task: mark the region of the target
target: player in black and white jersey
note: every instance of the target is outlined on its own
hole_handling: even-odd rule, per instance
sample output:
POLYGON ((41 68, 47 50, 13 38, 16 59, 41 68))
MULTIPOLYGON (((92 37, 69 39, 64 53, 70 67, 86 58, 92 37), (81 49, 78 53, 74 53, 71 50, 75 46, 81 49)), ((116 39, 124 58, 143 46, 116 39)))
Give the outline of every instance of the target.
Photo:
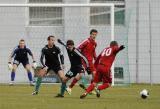
POLYGON ((64 97, 64 94, 65 90, 70 94, 71 94, 71 89, 77 82, 78 81, 80 80, 82 76, 85 71, 85 70, 82 64, 82 59, 84 60, 87 66, 87 70, 86 68, 87 72, 89 72, 90 74, 89 65, 87 60, 74 46, 74 41, 72 40, 68 40, 66 44, 59 39, 58 38, 58 42, 64 46, 65 46, 66 49, 68 54, 71 65, 70 69, 69 70, 66 74, 65 77, 62 82, 61 89, 61 93, 56 96, 57 97, 64 97), (73 76, 74 78, 71 84, 65 89, 65 86, 66 82, 72 78, 73 76))
POLYGON ((32 95, 37 95, 39 91, 40 86, 42 81, 42 77, 43 77, 51 70, 52 70, 59 76, 62 81, 64 77, 63 67, 64 65, 64 57, 62 53, 61 52, 60 48, 57 46, 55 44, 56 39, 55 36, 49 36, 47 39, 48 43, 49 44, 45 45, 46 46, 42 48, 41 54, 40 61, 42 65, 42 69, 40 70, 39 75, 37 79, 34 92, 33 91, 32 95), (60 57, 60 61, 59 59, 60 57), (44 60, 45 58, 45 62, 44 60))

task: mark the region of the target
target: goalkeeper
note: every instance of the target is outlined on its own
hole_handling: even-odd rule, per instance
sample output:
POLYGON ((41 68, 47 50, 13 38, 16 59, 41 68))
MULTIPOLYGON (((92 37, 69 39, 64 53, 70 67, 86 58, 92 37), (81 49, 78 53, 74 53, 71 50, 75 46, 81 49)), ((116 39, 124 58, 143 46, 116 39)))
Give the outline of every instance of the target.
MULTIPOLYGON (((85 62, 87 66, 86 70, 87 70, 88 73, 90 73, 88 60, 74 47, 74 41, 72 40, 68 40, 66 45, 59 39, 58 38, 58 42, 64 46, 65 46, 66 49, 68 54, 71 65, 71 67, 69 71, 67 72, 63 81, 62 84, 64 84, 73 77, 74 77, 73 81, 72 82, 66 90, 70 95, 71 93, 71 89, 77 82, 78 81, 80 80, 84 72, 84 67, 83 69, 82 60, 81 60, 82 58, 85 62)), ((61 93, 56 96, 57 97, 64 97, 64 95, 65 89, 62 89, 62 86, 61 89, 61 93)))
POLYGON ((33 54, 30 49, 26 47, 25 42, 24 38, 23 40, 22 38, 19 42, 19 45, 14 49, 9 58, 8 66, 11 71, 11 80, 10 85, 14 85, 15 75, 16 70, 19 64, 22 63, 23 67, 26 69, 28 76, 28 78, 30 82, 30 86, 34 86, 32 78, 31 67, 29 63, 28 54, 32 57, 33 61, 33 67, 36 68, 37 66, 37 65, 34 58, 33 54), (11 61, 14 56, 13 66, 11 62, 11 61))

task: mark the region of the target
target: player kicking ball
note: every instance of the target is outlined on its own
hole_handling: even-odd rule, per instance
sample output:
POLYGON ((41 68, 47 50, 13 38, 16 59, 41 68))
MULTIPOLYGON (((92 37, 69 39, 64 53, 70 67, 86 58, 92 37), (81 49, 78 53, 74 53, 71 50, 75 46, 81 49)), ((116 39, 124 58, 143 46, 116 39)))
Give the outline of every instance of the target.
POLYGON ((105 48, 100 54, 96 60, 95 63, 95 67, 97 71, 94 78, 93 83, 89 85, 89 87, 85 90, 87 91, 80 96, 81 99, 85 98, 88 94, 89 93, 95 88, 97 97, 100 97, 100 91, 105 89, 109 87, 111 82, 112 82, 111 73, 111 69, 110 71, 113 62, 114 62, 116 56, 118 52, 124 49, 125 48, 124 45, 122 45, 119 47, 117 42, 116 41, 112 41, 110 44, 110 47, 105 48), (102 85, 97 86, 97 85, 99 82, 103 82, 102 85))
POLYGON ((71 65, 71 68, 70 69, 66 74, 62 82, 61 91, 62 92, 55 97, 64 97, 64 94, 65 90, 71 95, 71 88, 73 88, 73 87, 77 82, 78 81, 80 80, 84 72, 84 67, 83 69, 82 60, 81 60, 82 58, 85 62, 87 66, 86 70, 88 71, 86 72, 90 72, 89 68, 89 64, 87 59, 74 47, 74 42, 73 40, 69 40, 68 39, 67 44, 63 44, 65 43, 63 42, 59 39, 58 38, 58 42, 64 46, 65 46, 66 49, 68 54, 71 65), (62 89, 64 88, 62 87, 65 83, 66 85, 66 82, 72 78, 73 76, 74 78, 70 85, 66 89, 62 89))
MULTIPOLYGON (((63 73, 62 67, 64 63, 64 57, 61 52, 61 51, 58 46, 55 45, 56 38, 54 37, 56 36, 50 36, 47 38, 48 44, 42 49, 40 61, 42 65, 42 69, 39 70, 38 77, 35 85, 35 89, 33 93, 31 94, 33 95, 37 95, 39 91, 40 85, 41 85, 42 79, 50 70, 54 71, 60 78, 63 82, 64 75, 64 71, 63 73), (45 59, 45 64, 44 61, 44 57, 45 59), (60 61, 59 59, 60 56, 60 61)), ((66 88, 65 84, 63 87, 64 88, 66 88)))
POLYGON ((31 67, 29 63, 28 54, 32 57, 33 61, 33 67, 36 68, 37 66, 37 65, 34 58, 33 54, 29 48, 27 46, 26 48, 25 41, 26 40, 22 39, 19 41, 19 45, 14 49, 9 58, 8 66, 11 71, 11 80, 10 84, 11 86, 14 85, 15 75, 16 70, 20 63, 22 63, 23 67, 25 68, 27 72, 30 85, 30 86, 34 86, 32 78, 31 67), (13 66, 11 62, 13 57, 14 57, 13 66))

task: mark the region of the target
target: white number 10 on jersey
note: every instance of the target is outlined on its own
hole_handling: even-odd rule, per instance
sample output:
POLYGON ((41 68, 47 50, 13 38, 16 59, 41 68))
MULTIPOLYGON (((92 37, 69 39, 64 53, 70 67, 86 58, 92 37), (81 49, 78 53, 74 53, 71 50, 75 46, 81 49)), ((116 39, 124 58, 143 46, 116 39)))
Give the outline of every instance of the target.
POLYGON ((109 56, 111 54, 112 50, 112 48, 108 48, 104 50, 103 49, 102 56, 109 56))

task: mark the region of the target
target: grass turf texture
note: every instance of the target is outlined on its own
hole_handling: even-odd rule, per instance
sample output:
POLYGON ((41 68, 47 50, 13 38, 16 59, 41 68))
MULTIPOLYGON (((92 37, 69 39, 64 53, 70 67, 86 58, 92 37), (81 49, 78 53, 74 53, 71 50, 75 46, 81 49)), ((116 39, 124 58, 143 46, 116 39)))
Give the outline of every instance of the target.
POLYGON ((34 88, 27 85, 18 85, 12 86, 4 85, 0 85, 0 109, 160 109, 160 86, 158 85, 151 85, 153 86, 147 85, 139 85, 133 84, 129 86, 112 87, 101 92, 101 98, 96 98, 96 96, 94 95, 89 95, 84 99, 79 99, 79 97, 82 93, 84 91, 77 86, 73 88, 71 96, 66 93, 64 98, 54 98, 54 97, 59 91, 59 89, 60 85, 42 85, 39 95, 35 96, 31 95, 33 89, 34 88), (146 89, 150 91, 150 96, 146 99, 141 99, 139 93, 142 89, 146 89))

